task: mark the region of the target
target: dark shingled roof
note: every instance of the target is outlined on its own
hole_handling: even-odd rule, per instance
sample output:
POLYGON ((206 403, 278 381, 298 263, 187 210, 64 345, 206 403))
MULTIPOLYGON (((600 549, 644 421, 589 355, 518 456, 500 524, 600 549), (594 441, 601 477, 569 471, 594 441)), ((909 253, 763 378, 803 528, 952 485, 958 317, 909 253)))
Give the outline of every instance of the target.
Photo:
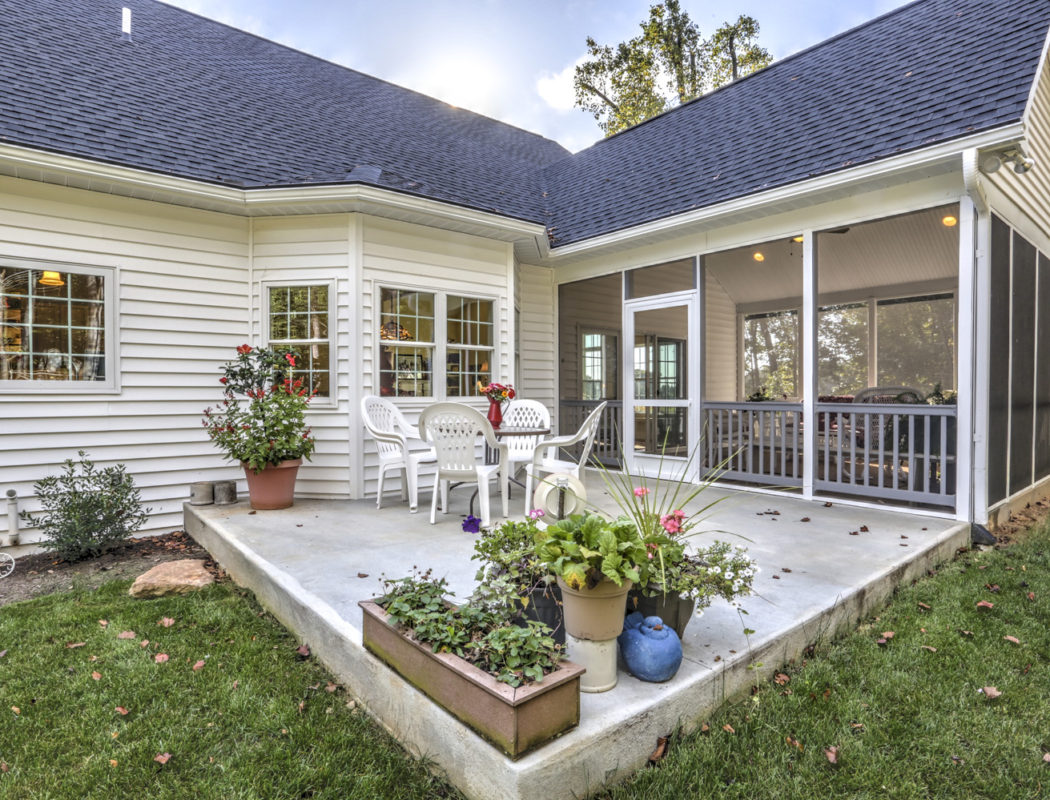
POLYGON ((536 222, 545 222, 539 168, 570 154, 553 141, 152 0, 0 0, 0 141, 227 185, 246 187, 362 182, 536 222), (121 6, 132 8, 132 40, 121 38, 121 6), (357 166, 362 177, 347 178, 357 166))
POLYGON ((1050 0, 920 0, 777 63, 758 73, 601 142, 543 170, 552 202, 555 247, 740 197, 1019 121, 1024 111, 1050 23, 1050 0))
POLYGON ((1021 119, 1050 23, 1050 0, 919 0, 572 156, 550 140, 169 6, 149 0, 0 0, 0 141, 244 188, 360 182, 552 226, 556 247, 1008 124, 1021 119), (121 6, 133 9, 133 40, 124 42, 119 31, 121 6))

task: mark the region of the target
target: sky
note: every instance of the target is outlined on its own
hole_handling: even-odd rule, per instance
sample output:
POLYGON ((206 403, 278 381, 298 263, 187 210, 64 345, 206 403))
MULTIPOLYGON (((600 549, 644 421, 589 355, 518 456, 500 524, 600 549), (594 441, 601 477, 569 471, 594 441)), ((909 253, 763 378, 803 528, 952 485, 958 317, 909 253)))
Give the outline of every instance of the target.
MULTIPOLYGON (((554 139, 575 153, 602 137, 593 115, 573 107, 572 68, 585 56, 588 35, 601 44, 614 44, 635 36, 653 0, 312 0, 170 0, 166 2, 247 31, 554 139)), ((728 0, 682 0, 682 5, 705 36, 741 14, 751 14, 761 25, 759 41, 778 60, 904 4, 909 0, 728 0)))

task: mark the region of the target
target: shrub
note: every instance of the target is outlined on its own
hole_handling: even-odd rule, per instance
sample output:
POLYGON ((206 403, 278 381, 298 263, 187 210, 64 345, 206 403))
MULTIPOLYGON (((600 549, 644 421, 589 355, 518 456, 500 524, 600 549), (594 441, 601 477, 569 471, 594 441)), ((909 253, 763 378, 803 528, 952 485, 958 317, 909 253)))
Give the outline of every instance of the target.
POLYGON ((23 510, 21 517, 44 532, 45 540, 40 544, 43 548, 54 552, 67 561, 75 561, 100 555, 121 543, 144 524, 151 509, 141 507, 141 498, 132 478, 122 464, 99 469, 88 459, 84 451, 78 451, 79 463, 67 458, 61 474, 45 477, 34 484, 34 490, 44 508, 39 518, 23 510))

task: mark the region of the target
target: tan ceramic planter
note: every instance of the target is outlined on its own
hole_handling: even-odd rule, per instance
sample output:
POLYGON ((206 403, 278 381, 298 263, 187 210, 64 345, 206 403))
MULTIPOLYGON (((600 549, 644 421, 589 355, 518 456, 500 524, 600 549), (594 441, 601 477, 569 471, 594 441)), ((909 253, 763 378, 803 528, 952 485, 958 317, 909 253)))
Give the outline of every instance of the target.
POLYGON ((633 583, 626 579, 622 587, 605 578, 593 589, 573 589, 559 577, 557 581, 562 593, 565 629, 567 634, 577 638, 595 641, 602 641, 617 638, 623 629, 627 595, 633 583))
POLYGON ((242 462, 248 486, 251 508, 258 510, 273 510, 291 507, 294 499, 294 488, 298 469, 302 462, 302 458, 280 462, 276 465, 268 465, 258 474, 244 462, 242 462))
POLYGON ((565 661, 542 681, 515 688, 500 682, 487 673, 455 655, 447 653, 434 653, 429 647, 409 639, 391 623, 385 611, 373 601, 362 601, 364 646, 417 688, 510 757, 516 759, 577 725, 580 711, 579 689, 580 675, 585 671, 581 666, 565 661))

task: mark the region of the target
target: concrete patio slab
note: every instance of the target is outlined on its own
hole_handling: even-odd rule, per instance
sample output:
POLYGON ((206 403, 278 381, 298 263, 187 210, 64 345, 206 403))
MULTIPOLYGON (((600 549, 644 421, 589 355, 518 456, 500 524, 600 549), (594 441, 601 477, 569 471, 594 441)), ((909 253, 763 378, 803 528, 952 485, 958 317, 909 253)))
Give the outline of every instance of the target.
MULTIPOLYGON (((247 506, 185 506, 186 529, 241 584, 253 590, 262 604, 304 641, 362 703, 411 752, 434 762, 468 797, 489 800, 557 800, 584 797, 644 766, 661 735, 694 729, 723 702, 801 654, 808 645, 836 634, 883 604, 897 585, 913 580, 969 542, 969 527, 941 517, 805 501, 789 495, 762 495, 719 488, 703 495, 724 497, 703 528, 738 534, 748 542, 719 533, 716 537, 746 545, 760 567, 754 596, 745 599, 746 618, 721 600, 690 624, 683 643, 685 658, 677 677, 664 684, 645 684, 621 672, 618 687, 606 693, 582 695, 580 726, 517 762, 509 760, 362 648, 360 601, 380 594, 380 576, 402 577, 415 565, 446 577, 456 597, 465 598, 474 588, 473 536, 461 531, 466 497, 456 499, 452 513, 430 526, 426 512, 411 515, 405 505, 393 504, 377 512, 373 501, 298 500, 292 509, 251 513, 247 506), (757 632, 745 637, 744 626, 757 632)), ((587 481, 590 498, 600 506, 612 507, 601 481, 592 474, 587 481)))

